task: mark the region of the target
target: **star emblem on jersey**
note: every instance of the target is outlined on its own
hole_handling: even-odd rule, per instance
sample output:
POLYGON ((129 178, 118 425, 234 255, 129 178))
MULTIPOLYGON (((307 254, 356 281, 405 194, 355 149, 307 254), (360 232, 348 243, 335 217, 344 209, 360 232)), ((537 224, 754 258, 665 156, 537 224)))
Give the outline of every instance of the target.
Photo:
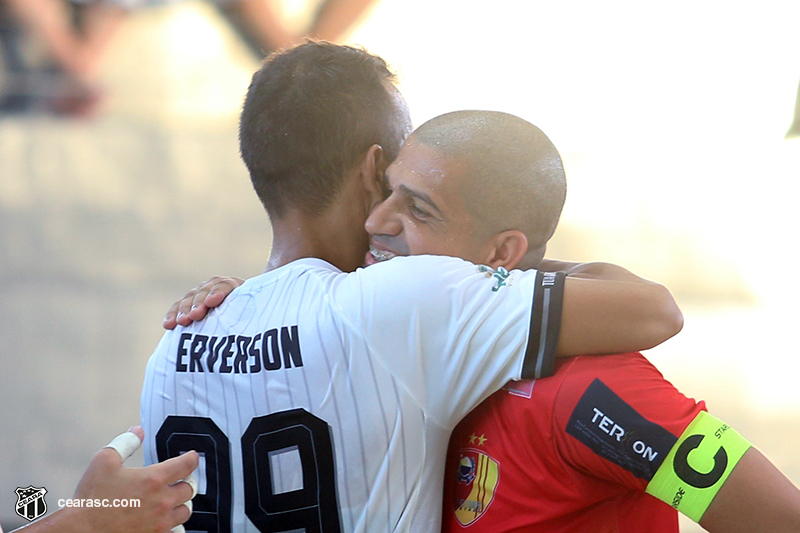
POLYGON ((471 444, 475 444, 476 440, 478 444, 481 447, 487 439, 483 433, 479 436, 472 434, 469 438, 470 445, 471 444))
MULTIPOLYGON (((460 459, 456 475, 458 480, 455 499, 452 503, 455 517, 462 526, 469 526, 481 517, 493 500, 499 479, 499 463, 484 452, 471 448, 465 448, 460 451, 460 459)), ((476 440, 482 438, 486 440, 483 436, 479 437, 473 435, 476 440)))
POLYGON ((18 497, 18 500, 15 506, 16 513, 27 520, 32 521, 40 517, 46 513, 47 509, 46 503, 44 499, 45 494, 48 492, 46 488, 37 488, 29 485, 27 488, 17 488, 15 491, 18 497))

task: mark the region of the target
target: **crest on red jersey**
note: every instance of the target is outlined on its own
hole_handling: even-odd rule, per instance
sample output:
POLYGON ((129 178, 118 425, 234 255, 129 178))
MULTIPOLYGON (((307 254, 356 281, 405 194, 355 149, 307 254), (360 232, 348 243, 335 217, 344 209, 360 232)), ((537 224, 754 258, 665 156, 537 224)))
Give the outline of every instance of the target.
POLYGON ((480 450, 469 448, 462 448, 460 452, 460 459, 457 474, 457 487, 455 492, 454 511, 455 517, 462 526, 468 526, 481 517, 493 500, 499 479, 499 463, 480 450))

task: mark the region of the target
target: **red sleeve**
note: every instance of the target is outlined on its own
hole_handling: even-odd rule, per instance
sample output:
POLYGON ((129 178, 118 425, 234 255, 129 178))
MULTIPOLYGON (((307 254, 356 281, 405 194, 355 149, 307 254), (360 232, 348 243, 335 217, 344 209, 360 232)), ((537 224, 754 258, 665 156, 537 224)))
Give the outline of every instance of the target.
POLYGON ((568 364, 555 401, 553 421, 554 444, 560 461, 578 473, 606 480, 637 490, 643 490, 683 431, 700 411, 705 409, 704 403, 685 397, 641 354, 630 353, 610 356, 579 356, 568 364))

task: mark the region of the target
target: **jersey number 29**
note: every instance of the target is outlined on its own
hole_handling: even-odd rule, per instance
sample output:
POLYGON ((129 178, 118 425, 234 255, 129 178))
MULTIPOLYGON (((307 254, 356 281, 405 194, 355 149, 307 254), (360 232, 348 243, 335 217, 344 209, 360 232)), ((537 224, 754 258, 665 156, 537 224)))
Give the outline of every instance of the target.
MULTIPOLYGON (((303 409, 295 409, 253 418, 241 438, 242 464, 244 484, 245 514, 262 533, 273 533, 303 529, 309 533, 340 533, 340 521, 337 500, 333 449, 330 428, 326 422, 303 409), (275 454, 288 449, 298 452, 302 468, 302 489, 279 493, 273 489, 278 485, 271 458, 275 454)), ((231 457, 229 439, 210 418, 186 416, 168 416, 156 435, 156 449, 159 462, 194 449, 205 458, 206 492, 194 497, 192 517, 184 524, 186 530, 220 533, 230 533, 232 529, 231 515, 232 499, 231 457)))

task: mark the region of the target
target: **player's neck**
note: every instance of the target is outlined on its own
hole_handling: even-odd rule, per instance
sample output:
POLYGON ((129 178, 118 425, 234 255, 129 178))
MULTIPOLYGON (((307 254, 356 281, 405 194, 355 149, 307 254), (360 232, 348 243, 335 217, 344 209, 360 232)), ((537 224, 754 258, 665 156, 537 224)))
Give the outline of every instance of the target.
POLYGON ((311 213, 295 208, 288 208, 282 217, 272 217, 273 237, 272 251, 266 270, 272 270, 301 258, 318 258, 326 261, 346 272, 350 272, 363 265, 368 248, 368 239, 364 225, 370 210, 375 200, 365 186, 368 181, 358 165, 345 175, 341 183, 341 188, 324 209, 311 213))
POLYGON ((352 235, 347 235, 345 227, 325 215, 311 216, 297 212, 291 212, 281 219, 273 221, 272 226, 273 239, 271 252, 266 271, 275 269, 302 258, 318 258, 326 261, 344 271, 351 271, 362 265, 368 242, 363 237, 363 244, 352 235))

